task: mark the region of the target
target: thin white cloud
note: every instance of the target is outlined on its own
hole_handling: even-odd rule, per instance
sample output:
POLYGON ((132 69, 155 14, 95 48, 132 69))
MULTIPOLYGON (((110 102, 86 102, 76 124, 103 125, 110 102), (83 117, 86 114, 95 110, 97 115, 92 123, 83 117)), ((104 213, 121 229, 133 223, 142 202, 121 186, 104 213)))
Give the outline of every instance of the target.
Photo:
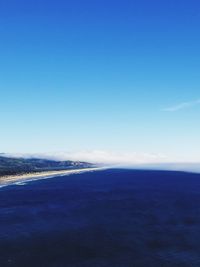
POLYGON ((187 102, 183 102, 173 106, 168 107, 162 110, 165 110, 163 111, 173 112, 178 111, 184 109, 190 108, 195 106, 200 105, 200 99, 196 99, 198 100, 187 102))
POLYGON ((92 150, 94 151, 88 151, 66 152, 60 152, 48 153, 22 154, 18 153, 14 154, 6 154, 4 155, 13 157, 34 158, 41 158, 54 160, 58 160, 65 161, 63 160, 82 161, 94 163, 111 164, 126 164, 124 165, 133 164, 142 164, 155 163, 162 162, 166 159, 164 155, 160 154, 144 153, 127 153, 123 152, 119 153, 110 151, 96 150, 92 150))

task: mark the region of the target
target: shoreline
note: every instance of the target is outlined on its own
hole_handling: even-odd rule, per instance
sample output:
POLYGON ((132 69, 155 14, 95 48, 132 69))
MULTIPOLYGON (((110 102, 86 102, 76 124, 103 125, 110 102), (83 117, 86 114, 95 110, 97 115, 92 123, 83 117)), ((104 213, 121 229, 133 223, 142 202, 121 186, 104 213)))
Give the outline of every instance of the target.
POLYGON ((73 174, 77 174, 85 172, 96 171, 105 169, 105 167, 95 167, 93 168, 87 168, 77 169, 52 171, 48 171, 31 173, 15 175, 11 175, 5 176, 0 177, 0 187, 17 184, 23 184, 27 182, 32 181, 43 179, 52 178, 54 177, 68 175, 73 174))

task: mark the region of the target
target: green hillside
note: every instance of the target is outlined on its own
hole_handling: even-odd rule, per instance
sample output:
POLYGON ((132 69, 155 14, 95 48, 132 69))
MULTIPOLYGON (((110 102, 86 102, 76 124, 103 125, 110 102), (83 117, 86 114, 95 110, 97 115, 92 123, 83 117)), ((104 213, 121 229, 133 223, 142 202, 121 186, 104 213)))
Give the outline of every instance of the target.
POLYGON ((92 167, 93 165, 89 163, 76 161, 57 161, 44 159, 36 158, 31 158, 27 159, 23 158, 14 158, 2 156, 0 156, 0 176, 16 174, 21 174, 31 172, 45 171, 52 170, 62 170, 92 167))

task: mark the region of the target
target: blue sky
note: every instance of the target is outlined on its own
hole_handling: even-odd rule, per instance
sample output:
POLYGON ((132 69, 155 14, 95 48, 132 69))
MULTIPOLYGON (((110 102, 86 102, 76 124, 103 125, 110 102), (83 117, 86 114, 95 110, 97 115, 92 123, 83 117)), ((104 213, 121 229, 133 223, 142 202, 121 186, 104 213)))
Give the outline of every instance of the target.
POLYGON ((100 152, 110 155, 138 155, 142 158, 152 154, 167 161, 200 161, 200 125, 199 121, 200 113, 200 5, 198 1, 125 0, 121 1, 107 0, 64 1, 38 0, 31 1, 13 0, 3 0, 0 4, 0 63, 0 104, 1 128, 0 151, 11 153, 30 153, 64 151, 93 151, 94 156, 100 152))

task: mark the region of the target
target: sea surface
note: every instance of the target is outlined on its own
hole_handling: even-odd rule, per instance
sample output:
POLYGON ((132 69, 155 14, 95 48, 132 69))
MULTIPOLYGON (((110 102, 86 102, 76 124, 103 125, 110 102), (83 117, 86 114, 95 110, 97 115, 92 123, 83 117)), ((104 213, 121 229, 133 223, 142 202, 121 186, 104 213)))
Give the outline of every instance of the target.
POLYGON ((119 169, 105 170, 71 175, 36 181, 0 188, 0 267, 12 266, 17 267, 187 267, 200 267, 200 174, 166 171, 150 171, 119 169))

